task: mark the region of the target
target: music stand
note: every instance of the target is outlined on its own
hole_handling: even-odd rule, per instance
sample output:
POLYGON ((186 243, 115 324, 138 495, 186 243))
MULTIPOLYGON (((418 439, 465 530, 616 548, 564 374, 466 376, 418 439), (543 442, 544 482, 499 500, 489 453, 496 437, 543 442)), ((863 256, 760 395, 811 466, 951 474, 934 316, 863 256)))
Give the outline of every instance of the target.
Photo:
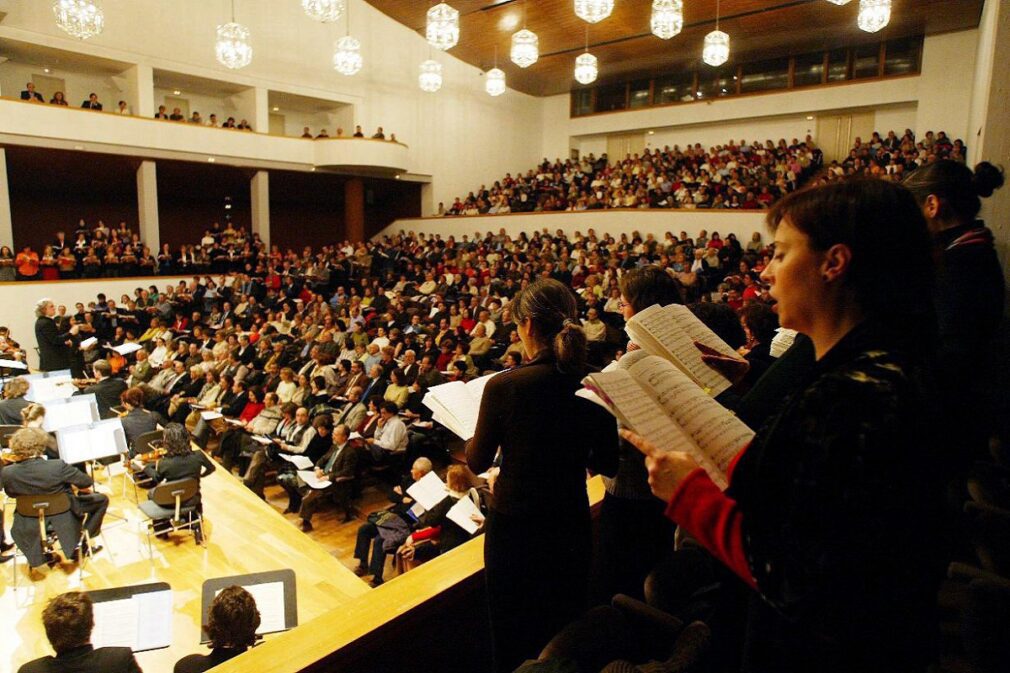
POLYGON ((238 585, 250 592, 255 599, 261 615, 261 623, 256 633, 260 635, 289 630, 298 626, 296 582, 295 572, 291 569, 280 570, 209 579, 204 582, 202 589, 201 643, 211 642, 206 630, 211 603, 220 591, 232 585, 238 585))
POLYGON ((166 648, 172 645, 173 595, 169 584, 161 582, 90 591, 87 592, 94 605, 95 626, 91 637, 95 647, 117 646, 129 647, 135 652, 166 648))

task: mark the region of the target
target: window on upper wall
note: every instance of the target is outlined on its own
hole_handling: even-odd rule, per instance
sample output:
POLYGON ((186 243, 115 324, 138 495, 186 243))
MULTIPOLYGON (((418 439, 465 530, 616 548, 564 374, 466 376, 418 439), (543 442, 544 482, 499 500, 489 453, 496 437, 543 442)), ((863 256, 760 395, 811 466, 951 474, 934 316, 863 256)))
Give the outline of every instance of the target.
POLYGON ((812 54, 807 54, 795 57, 794 82, 794 87, 817 85, 823 83, 824 71, 824 54, 820 52, 812 54))
POLYGON ((592 104, 592 89, 579 89, 572 91, 572 116, 579 116, 593 113, 592 104))
POLYGON ((741 93, 753 92, 788 88, 789 58, 781 58, 744 65, 740 86, 741 93))
POLYGON ((879 73, 880 57, 880 44, 870 44, 858 47, 854 50, 853 57, 853 79, 877 77, 879 73))
POLYGON ((889 41, 885 45, 884 75, 898 75, 907 74, 919 71, 921 55, 922 37, 914 37, 889 41))
POLYGON ((694 73, 689 71, 656 80, 654 94, 654 104, 667 104, 694 100, 694 73))
POLYGON ((697 98, 708 99, 729 95, 731 93, 735 93, 735 82, 732 80, 735 70, 714 70, 705 66, 698 74, 698 83, 697 98))
POLYGON ((602 86, 597 89, 595 112, 605 112, 609 111, 622 110, 626 108, 626 104, 627 84, 622 84, 602 86))
POLYGON ((845 81, 848 77, 848 62, 849 54, 847 49, 839 49, 829 52, 829 61, 827 77, 827 82, 845 81))
POLYGON ((650 106, 650 80, 640 80, 631 82, 629 100, 629 106, 633 109, 646 107, 650 106))
POLYGON ((734 95, 737 93, 737 82, 736 67, 726 71, 720 71, 716 80, 716 95, 720 97, 734 95))

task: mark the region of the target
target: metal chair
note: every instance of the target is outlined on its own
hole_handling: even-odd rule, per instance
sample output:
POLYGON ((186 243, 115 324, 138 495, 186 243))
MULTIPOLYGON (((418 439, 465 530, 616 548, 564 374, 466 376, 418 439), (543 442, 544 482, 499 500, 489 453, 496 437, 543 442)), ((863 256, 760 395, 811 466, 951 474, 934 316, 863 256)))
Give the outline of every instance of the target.
POLYGON ((199 494, 199 480, 194 478, 165 482, 154 487, 149 493, 150 499, 139 504, 140 511, 148 518, 147 527, 147 535, 149 551, 149 557, 153 562, 153 545, 152 536, 155 530, 154 521, 159 520, 168 520, 171 526, 171 532, 188 529, 193 531, 198 543, 205 547, 206 536, 204 532, 201 508, 195 504, 187 506, 183 504, 199 494))
MULTIPOLYGON (((36 495, 24 495, 16 497, 16 513, 24 517, 37 519, 43 555, 55 553, 55 539, 50 537, 47 531, 46 516, 51 517, 70 512, 71 504, 68 494, 64 492, 59 493, 36 495)), ((13 581, 16 592, 19 585, 17 569, 18 555, 25 555, 16 545, 12 564, 13 570, 13 581)), ((85 515, 82 525, 82 531, 77 543, 79 547, 83 541, 87 541, 90 548, 90 541, 85 528, 87 516, 85 515)))
MULTIPOLYGON (((134 501, 139 504, 138 486, 147 489, 151 483, 150 478, 145 475, 142 470, 135 470, 131 459, 126 461, 125 477, 123 484, 123 497, 126 496, 128 482, 133 485, 134 501)), ((135 439, 132 448, 134 454, 146 454, 162 446, 164 434, 163 430, 156 430, 141 435, 135 439)))

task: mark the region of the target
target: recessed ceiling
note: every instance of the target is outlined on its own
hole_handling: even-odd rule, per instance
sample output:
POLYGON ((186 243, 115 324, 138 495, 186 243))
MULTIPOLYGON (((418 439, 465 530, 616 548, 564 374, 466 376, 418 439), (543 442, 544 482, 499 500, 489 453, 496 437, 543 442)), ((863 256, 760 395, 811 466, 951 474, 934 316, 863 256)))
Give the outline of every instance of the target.
MULTIPOLYGON (((600 61, 600 83, 666 74, 699 65, 704 35, 714 29, 716 0, 684 0, 685 25, 681 34, 665 42, 650 33, 650 0, 616 0, 612 16, 592 26, 575 16, 572 0, 501 1, 479 0, 447 0, 460 14, 460 43, 448 53, 484 70, 491 68, 497 46, 498 66, 507 72, 508 87, 538 96, 559 94, 578 87, 573 78, 574 58, 584 50, 587 25, 590 50, 600 61), (540 60, 528 69, 517 68, 508 58, 511 34, 522 27, 524 12, 526 26, 539 35, 540 60)), ((841 7, 822 0, 722 0, 720 27, 732 37, 730 67, 737 62, 777 57, 924 34, 931 34, 978 27, 984 0, 894 0, 890 25, 874 35, 863 32, 856 25, 858 1, 841 7)), ((424 35, 426 10, 437 0, 368 0, 375 8, 424 35)))
POLYGON ((156 88, 168 90, 178 90, 184 94, 193 94, 220 97, 233 95, 250 89, 251 87, 230 82, 191 75, 170 71, 155 69, 153 75, 153 83, 156 88))
POLYGON ((32 43, 5 39, 0 45, 0 57, 4 57, 13 62, 40 68, 49 68, 55 71, 82 71, 100 75, 119 75, 129 68, 133 64, 76 52, 66 51, 32 43))
POLYGON ((339 102, 284 92, 276 91, 270 91, 268 95, 268 103, 271 108, 276 107, 280 108, 279 112, 299 112, 312 114, 319 113, 331 113, 347 106, 348 104, 339 102))

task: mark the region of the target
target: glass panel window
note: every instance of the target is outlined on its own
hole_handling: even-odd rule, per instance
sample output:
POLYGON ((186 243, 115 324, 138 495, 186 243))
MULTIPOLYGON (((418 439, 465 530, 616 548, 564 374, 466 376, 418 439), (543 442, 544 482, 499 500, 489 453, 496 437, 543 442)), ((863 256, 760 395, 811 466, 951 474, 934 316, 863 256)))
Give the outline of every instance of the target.
POLYGON ((897 40, 893 40, 886 43, 886 48, 884 70, 885 75, 899 75, 918 72, 920 67, 922 40, 921 36, 897 40))
POLYGON ((741 93, 753 92, 788 88, 789 58, 763 61, 752 64, 744 64, 741 84, 741 93))
POLYGON ((727 96, 736 94, 737 77, 735 68, 728 71, 720 71, 717 76, 716 83, 716 96, 727 96))
POLYGON ((592 89, 578 89, 572 91, 572 115, 575 116, 587 115, 592 113, 592 89))
POLYGON ((722 88, 721 83, 723 79, 719 71, 714 71, 710 68, 704 68, 699 72, 696 99, 710 99, 718 97, 720 88, 722 88))
POLYGON ((829 82, 843 81, 848 78, 848 49, 839 49, 829 52, 829 59, 828 74, 827 78, 829 82))
POLYGON ((649 95, 650 93, 650 80, 640 80, 631 82, 629 101, 630 108, 634 109, 646 107, 650 105, 649 95))
POLYGON ((694 73, 689 71, 680 74, 658 79, 655 81, 654 100, 655 104, 667 104, 694 100, 694 73))
POLYGON ((853 79, 873 77, 877 77, 879 73, 880 48, 879 44, 871 44, 858 47, 854 50, 853 65, 853 79))
POLYGON ((604 86, 597 88, 597 95, 595 112, 603 112, 626 109, 626 102, 627 84, 621 84, 604 86))
POLYGON ((821 84, 823 80, 824 70, 824 54, 821 52, 812 54, 808 54, 795 57, 794 86, 799 87, 821 84))

